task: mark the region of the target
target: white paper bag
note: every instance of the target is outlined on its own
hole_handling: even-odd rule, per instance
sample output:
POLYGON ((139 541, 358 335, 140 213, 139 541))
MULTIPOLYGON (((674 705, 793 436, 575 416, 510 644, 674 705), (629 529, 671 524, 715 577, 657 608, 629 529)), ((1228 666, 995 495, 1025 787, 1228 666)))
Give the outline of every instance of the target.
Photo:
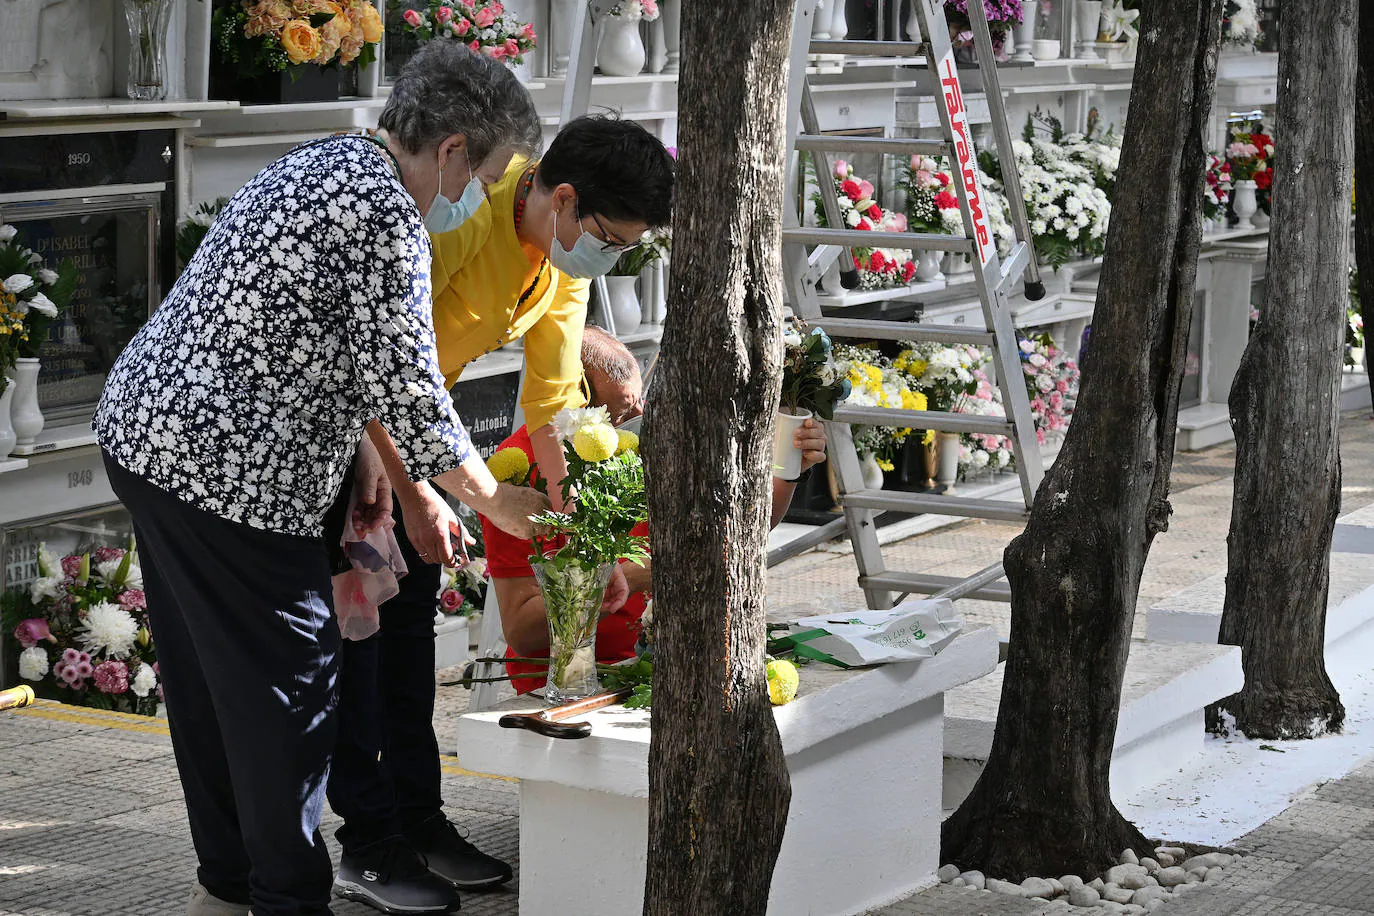
POLYGON ((788 634, 794 636, 821 629, 826 634, 799 641, 805 647, 827 655, 844 665, 858 666, 919 659, 935 656, 963 630, 963 621, 953 613, 952 602, 947 599, 908 600, 887 611, 865 610, 833 613, 790 621, 788 634))

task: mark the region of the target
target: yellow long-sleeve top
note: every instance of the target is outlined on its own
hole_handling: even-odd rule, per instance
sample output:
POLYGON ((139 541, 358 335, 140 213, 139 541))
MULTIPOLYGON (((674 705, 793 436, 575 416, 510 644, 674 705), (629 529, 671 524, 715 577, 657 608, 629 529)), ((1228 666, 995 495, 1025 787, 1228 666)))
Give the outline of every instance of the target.
POLYGON ((561 408, 584 406, 580 349, 589 293, 589 281, 572 279, 555 270, 540 250, 522 243, 515 233, 514 204, 528 160, 516 156, 501 179, 488 188, 489 203, 453 232, 432 236, 433 319, 437 338, 439 366, 451 387, 469 362, 512 340, 523 337, 526 362, 521 404, 529 430, 547 425, 561 408))

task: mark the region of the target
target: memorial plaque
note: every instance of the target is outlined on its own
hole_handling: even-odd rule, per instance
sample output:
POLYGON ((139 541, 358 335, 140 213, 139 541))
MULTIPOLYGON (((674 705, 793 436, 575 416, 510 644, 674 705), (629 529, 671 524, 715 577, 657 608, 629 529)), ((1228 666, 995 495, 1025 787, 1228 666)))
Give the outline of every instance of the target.
POLYGON ((7 208, 6 219, 20 228, 22 241, 42 257, 46 266, 54 269, 64 259, 74 260, 79 272, 78 286, 70 304, 52 325, 40 351, 39 404, 45 414, 54 419, 90 410, 99 400, 107 375, 119 354, 147 319, 155 302, 152 284, 158 198, 116 209, 88 200, 86 212, 30 212, 23 208, 7 208))
POLYGON ((514 430, 512 423, 518 397, 520 374, 515 371, 467 381, 459 381, 452 389, 453 401, 458 414, 483 459, 487 459, 514 430))

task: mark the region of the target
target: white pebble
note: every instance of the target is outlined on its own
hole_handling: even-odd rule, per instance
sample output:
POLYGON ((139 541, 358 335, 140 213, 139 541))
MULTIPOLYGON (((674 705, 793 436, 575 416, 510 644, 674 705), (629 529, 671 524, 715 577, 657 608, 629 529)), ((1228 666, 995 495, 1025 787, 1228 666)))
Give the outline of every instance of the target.
POLYGON ((1121 904, 1129 903, 1132 898, 1134 890, 1121 887, 1114 884, 1107 884, 1101 896, 1108 901, 1121 904))
POLYGON ((1030 877, 1021 882, 1021 887, 1025 893, 1025 896, 1046 899, 1053 899, 1056 895, 1056 891, 1053 885, 1049 880, 1038 877, 1030 877))
POLYGON ((1146 912, 1146 908, 1143 906, 1132 904, 1128 904, 1123 907, 1123 913, 1127 916, 1140 916, 1146 912))
POLYGON ((1101 895, 1093 888, 1081 884, 1069 888, 1068 899, 1073 906, 1082 907, 1097 907, 1101 899, 1101 895))
POLYGON ((1163 887, 1147 887, 1136 890, 1132 896, 1131 903, 1143 906, 1152 900, 1167 898, 1168 893, 1163 887))
POLYGON ((998 879, 987 879, 985 888, 986 890, 1011 896, 1024 897, 1026 896, 1024 889, 1019 885, 998 879))
POLYGON ((1199 886, 1201 884, 1196 884, 1186 883, 1170 889, 1173 896, 1177 897, 1181 896, 1199 886))
POLYGON ((1223 868, 1219 867, 1208 868, 1204 879, 1204 883, 1217 883, 1222 879, 1224 872, 1223 868))
POLYGON ((1182 867, 1185 871, 1189 871, 1200 866, 1205 868, 1218 867, 1223 867, 1230 864, 1231 857, 1223 853, 1214 852, 1191 857, 1182 863, 1182 867))
POLYGON ((981 890, 985 888, 986 880, 982 872, 977 870, 972 870, 961 873, 959 876, 968 886, 981 890))
POLYGON ((1201 881, 1205 879, 1208 869, 1201 866, 1192 869, 1187 872, 1190 881, 1201 881))
POLYGON ((1164 907, 1167 901, 1161 899, 1157 900, 1154 900, 1144 906, 1144 912, 1154 912, 1164 907))
POLYGON ((1166 852, 1161 851, 1157 851, 1155 858, 1161 867, 1170 867, 1177 863, 1174 856, 1166 852))
POLYGON ((1130 848, 1123 850, 1119 858, 1119 863, 1135 865, 1140 863, 1136 853, 1132 850, 1130 848))
POLYGON ((964 887, 968 885, 961 877, 957 877, 949 882, 950 886, 957 887, 964 887))
POLYGON ((1141 859, 1139 864, 1146 868, 1148 872, 1152 874, 1160 870, 1161 864, 1153 858, 1147 857, 1141 859))
POLYGON ((1098 908, 1109 914, 1121 914, 1125 913, 1125 907, 1122 903, 1114 902, 1109 900, 1103 902, 1098 908))
POLYGON ((1155 877, 1161 886, 1168 887, 1173 887, 1188 882, 1188 874, 1181 866, 1173 866, 1166 869, 1161 869, 1155 877))
POLYGON ((1097 877, 1086 883, 1086 885, 1096 890, 1101 894, 1104 890, 1106 885, 1101 877, 1097 877))
POLYGON ((1156 848, 1156 853, 1169 855, 1177 861, 1185 857, 1187 853, 1182 847, 1170 846, 1162 846, 1156 848))
POLYGON ((1112 867, 1105 873, 1104 878, 1108 884, 1116 884, 1120 887, 1133 890, 1147 885, 1148 871, 1140 865, 1125 864, 1112 867))
POLYGON ((1049 878, 1048 880, 1053 888, 1056 896, 1066 894, 1066 888, 1059 879, 1049 878))
POLYGON ((937 872, 937 876, 941 882, 946 883, 952 882, 956 878, 960 876, 961 871, 956 865, 948 864, 941 867, 937 872))

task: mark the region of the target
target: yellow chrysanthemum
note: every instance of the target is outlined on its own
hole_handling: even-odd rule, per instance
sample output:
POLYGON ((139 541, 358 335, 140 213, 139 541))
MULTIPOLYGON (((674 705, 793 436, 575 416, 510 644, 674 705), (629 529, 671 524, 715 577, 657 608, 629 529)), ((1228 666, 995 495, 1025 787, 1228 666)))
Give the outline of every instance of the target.
POLYGON ((926 446, 934 445, 935 441, 935 430, 927 430, 923 439, 922 444, 926 446))
POLYGON ((795 698, 799 683, 799 675, 796 667, 792 662, 785 660, 774 660, 767 663, 766 671, 770 700, 773 705, 784 705, 795 698))
POLYGON ((925 394, 904 389, 901 393, 901 407, 904 409, 922 411, 927 410, 928 406, 928 400, 925 394))
POLYGON ((606 461, 616 453, 620 441, 615 428, 607 424, 588 424, 576 432, 572 440, 575 453, 585 461, 592 462, 606 461))
POLYGON ((617 430, 618 444, 615 454, 621 454, 625 452, 638 452, 640 443, 639 437, 634 433, 627 430, 617 430))
POLYGON ((915 358, 908 362, 907 370, 910 375, 916 378, 919 378, 924 375, 928 367, 928 362, 919 358, 915 358))
POLYGON ((522 449, 514 447, 508 447, 497 451, 487 460, 487 467, 497 481, 523 484, 530 468, 528 457, 522 449))

